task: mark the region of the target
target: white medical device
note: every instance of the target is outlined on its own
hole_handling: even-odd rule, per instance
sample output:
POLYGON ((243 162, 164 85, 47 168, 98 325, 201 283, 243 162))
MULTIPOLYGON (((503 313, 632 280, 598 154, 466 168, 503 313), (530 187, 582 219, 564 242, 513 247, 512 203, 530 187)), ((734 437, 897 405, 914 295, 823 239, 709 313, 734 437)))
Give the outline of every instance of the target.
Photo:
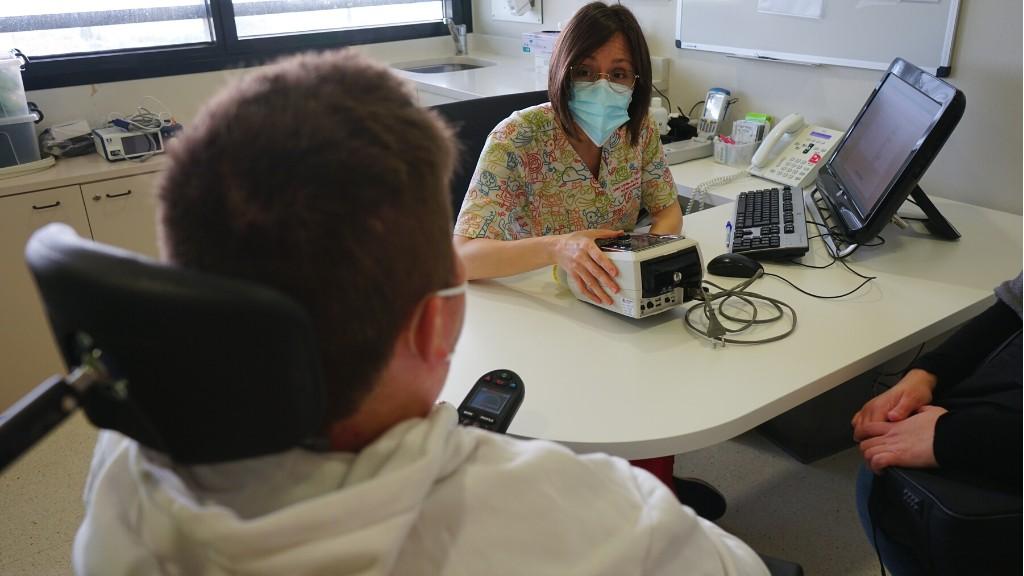
POLYGON ((131 131, 112 126, 93 130, 92 134, 97 152, 109 161, 113 161, 143 157, 147 157, 164 151, 162 136, 159 129, 146 131, 131 131))
POLYGON ((689 140, 668 143, 663 146, 667 164, 675 164, 711 156, 713 152, 713 141, 728 113, 731 92, 727 89, 715 87, 709 90, 705 98, 703 111, 701 117, 697 123, 697 136, 689 140))
POLYGON ((620 288, 618 293, 608 293, 614 302, 610 304, 598 304, 582 293, 574 280, 568 280, 566 272, 559 267, 559 279, 580 300, 632 318, 642 318, 661 313, 692 299, 700 289, 703 270, 702 258, 697 241, 676 235, 635 234, 597 240, 597 244, 618 269, 616 280, 620 288))

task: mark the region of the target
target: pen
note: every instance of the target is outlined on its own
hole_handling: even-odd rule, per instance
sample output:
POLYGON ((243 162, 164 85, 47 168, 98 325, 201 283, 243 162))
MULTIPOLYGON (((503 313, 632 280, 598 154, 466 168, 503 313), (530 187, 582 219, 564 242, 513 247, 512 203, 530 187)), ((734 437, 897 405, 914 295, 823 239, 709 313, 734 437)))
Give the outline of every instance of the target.
POLYGON ((731 248, 732 233, 733 229, 733 225, 731 221, 727 221, 725 225, 726 232, 725 245, 727 249, 731 248))

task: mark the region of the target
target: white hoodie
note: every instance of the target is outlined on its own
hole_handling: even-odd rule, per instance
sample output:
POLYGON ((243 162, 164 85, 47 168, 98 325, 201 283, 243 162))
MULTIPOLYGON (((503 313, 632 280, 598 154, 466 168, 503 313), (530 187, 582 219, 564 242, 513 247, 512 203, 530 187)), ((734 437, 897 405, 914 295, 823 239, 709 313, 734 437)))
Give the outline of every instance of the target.
POLYGON ((403 421, 358 453, 317 453, 297 449, 261 458, 207 466, 180 467, 115 432, 101 432, 85 491, 86 515, 76 537, 73 562, 77 574, 129 575, 142 574, 220 575, 224 574, 357 575, 489 575, 768 574, 757 555, 740 541, 681 505, 659 480, 623 460, 603 455, 577 456, 559 445, 542 441, 523 441, 458 425, 454 408, 440 404, 427 419, 403 421))

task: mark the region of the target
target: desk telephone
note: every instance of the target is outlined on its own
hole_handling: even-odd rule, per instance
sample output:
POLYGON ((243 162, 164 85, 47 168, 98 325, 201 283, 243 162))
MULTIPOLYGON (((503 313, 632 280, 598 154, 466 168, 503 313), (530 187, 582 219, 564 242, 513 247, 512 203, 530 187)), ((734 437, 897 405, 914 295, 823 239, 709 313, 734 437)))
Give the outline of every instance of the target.
POLYGON ((798 114, 791 114, 779 122, 769 133, 752 158, 749 174, 797 188, 805 188, 814 182, 817 172, 832 155, 844 132, 806 124, 802 116, 798 114))

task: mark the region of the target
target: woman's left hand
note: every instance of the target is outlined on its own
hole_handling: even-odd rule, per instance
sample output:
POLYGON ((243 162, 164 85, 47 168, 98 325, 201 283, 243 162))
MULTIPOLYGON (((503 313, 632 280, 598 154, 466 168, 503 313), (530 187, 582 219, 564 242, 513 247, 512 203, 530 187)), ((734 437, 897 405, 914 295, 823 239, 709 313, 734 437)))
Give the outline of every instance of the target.
POLYGON ((934 455, 933 445, 936 423, 939 417, 948 411, 938 406, 928 405, 922 407, 908 418, 895 422, 868 422, 863 425, 864 431, 869 437, 860 443, 860 449, 867 465, 876 474, 890 466, 896 466, 912 468, 927 468, 939 466, 934 455))

